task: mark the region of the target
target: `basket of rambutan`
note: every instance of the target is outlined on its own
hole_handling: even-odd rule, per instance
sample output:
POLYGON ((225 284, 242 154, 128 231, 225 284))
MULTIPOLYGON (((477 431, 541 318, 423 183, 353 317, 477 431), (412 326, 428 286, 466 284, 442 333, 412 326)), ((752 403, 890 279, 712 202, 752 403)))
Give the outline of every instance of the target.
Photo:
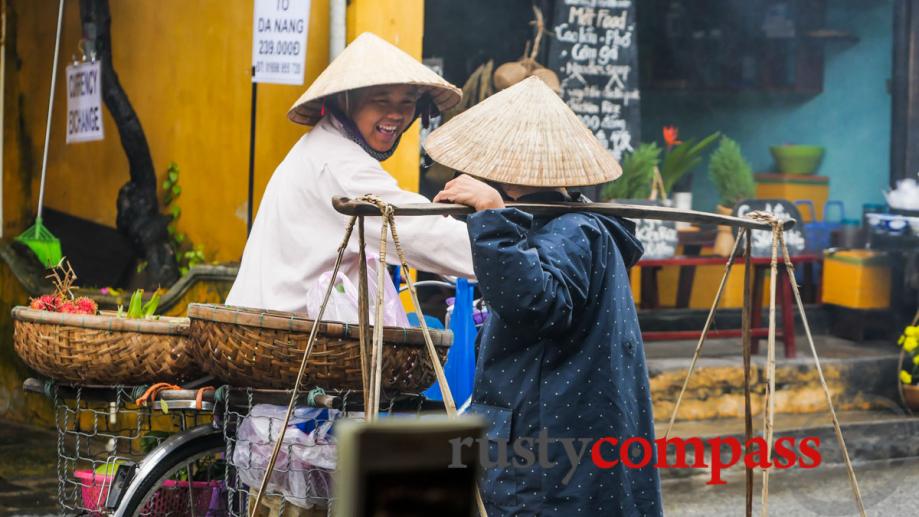
POLYGON ((136 293, 127 312, 100 311, 92 299, 84 297, 73 298, 70 290, 75 276, 68 265, 59 265, 50 276, 54 281, 56 293, 35 297, 28 307, 21 306, 13 308, 15 350, 25 363, 38 372, 53 379, 84 384, 140 384, 152 382, 180 382, 194 377, 198 371, 190 354, 189 319, 153 315, 157 296, 141 308, 141 291, 136 293))

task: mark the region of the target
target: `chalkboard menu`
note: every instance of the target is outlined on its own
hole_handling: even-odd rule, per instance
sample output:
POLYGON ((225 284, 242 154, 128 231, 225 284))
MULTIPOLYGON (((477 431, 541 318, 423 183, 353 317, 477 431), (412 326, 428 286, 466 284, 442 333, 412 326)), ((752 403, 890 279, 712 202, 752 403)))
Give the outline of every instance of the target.
MULTIPOLYGON (((675 255, 678 242, 678 234, 675 222, 652 219, 636 219, 635 236, 642 244, 644 251, 642 258, 647 259, 662 259, 671 258, 675 255)), ((632 205, 663 206, 661 202, 648 200, 621 200, 621 202, 632 205)))
POLYGON ((678 242, 678 235, 675 223, 672 221, 666 221, 647 219, 642 219, 637 221, 636 228, 636 236, 643 245, 644 251, 642 258, 647 259, 660 259, 671 258, 675 255, 678 242))
MULTIPOLYGON (((780 220, 794 219, 798 222, 795 227, 785 231, 785 242, 791 255, 801 254, 805 249, 805 241, 800 213, 792 203, 786 200, 778 199, 751 199, 736 203, 732 214, 739 217, 745 217, 749 212, 762 211, 773 214, 780 220)), ((753 230, 752 235, 752 255, 758 257, 771 257, 772 251, 772 232, 763 230, 753 230)), ((782 257, 782 249, 778 248, 778 256, 782 257)))
POLYGON ((548 62, 550 68, 558 74, 561 82, 561 96, 607 149, 620 161, 623 152, 631 150, 640 137, 639 125, 640 115, 639 104, 637 35, 635 31, 635 8, 631 0, 556 0, 548 62))

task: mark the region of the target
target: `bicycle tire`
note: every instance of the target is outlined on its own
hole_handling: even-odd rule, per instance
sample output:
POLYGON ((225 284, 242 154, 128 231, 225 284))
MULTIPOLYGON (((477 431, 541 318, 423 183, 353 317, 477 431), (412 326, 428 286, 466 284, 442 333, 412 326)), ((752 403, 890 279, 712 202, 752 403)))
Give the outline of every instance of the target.
POLYGON ((134 478, 131 482, 123 500, 119 504, 114 517, 136 517, 165 481, 178 470, 201 457, 209 454, 226 453, 226 445, 223 434, 217 430, 213 432, 197 436, 178 446, 157 460, 153 467, 134 478))

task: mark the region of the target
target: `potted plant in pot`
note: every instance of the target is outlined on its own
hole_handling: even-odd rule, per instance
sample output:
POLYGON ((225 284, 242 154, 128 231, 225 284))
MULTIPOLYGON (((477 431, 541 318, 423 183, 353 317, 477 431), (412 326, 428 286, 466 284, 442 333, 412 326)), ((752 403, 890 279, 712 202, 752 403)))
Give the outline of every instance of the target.
POLYGON ((661 150, 656 143, 645 143, 640 145, 632 152, 624 155, 622 161, 622 175, 616 180, 605 185, 600 192, 602 201, 616 200, 637 199, 645 200, 651 198, 652 186, 654 181, 655 169, 659 166, 661 150))
POLYGON ((898 342, 901 349, 900 359, 899 383, 901 397, 905 405, 911 410, 919 411, 919 325, 919 312, 911 325, 906 327, 898 342))
MULTIPOLYGON (((709 176, 719 193, 720 200, 716 209, 720 214, 731 215, 734 205, 740 201, 753 197, 755 193, 755 185, 751 166, 742 155, 741 149, 737 142, 723 135, 717 149, 712 153, 709 164, 709 176)), ((714 247, 714 253, 721 256, 728 256, 733 248, 734 240, 732 229, 728 226, 719 226, 714 247)))
POLYGON ((663 197, 668 192, 673 192, 678 184, 683 186, 683 190, 672 194, 673 203, 676 208, 691 209, 691 194, 689 190, 691 185, 684 176, 702 162, 702 153, 715 142, 719 135, 717 131, 698 141, 691 139, 684 141, 679 140, 679 129, 674 126, 665 126, 662 131, 665 147, 665 151, 663 161, 660 167, 660 173, 664 192, 663 197))

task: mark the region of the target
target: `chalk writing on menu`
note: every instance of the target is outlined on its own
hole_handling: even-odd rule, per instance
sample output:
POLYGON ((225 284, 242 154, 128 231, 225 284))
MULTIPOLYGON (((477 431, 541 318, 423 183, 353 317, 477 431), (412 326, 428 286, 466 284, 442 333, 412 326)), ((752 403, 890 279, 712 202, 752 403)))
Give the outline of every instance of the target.
POLYGON ((637 36, 635 32, 635 9, 631 0, 557 0, 555 8, 549 54, 549 67, 558 73, 561 83, 561 96, 607 149, 620 161, 623 152, 632 150, 639 137, 639 107, 637 36))
MULTIPOLYGON (((650 219, 632 219, 636 224, 635 233, 636 237, 642 244, 644 251, 642 258, 647 259, 661 259, 670 258, 675 255, 678 244, 678 235, 675 222, 650 219)), ((661 201, 645 200, 628 200, 629 204, 647 206, 662 206, 661 201)))
MULTIPOLYGON (((779 220, 795 219, 799 224, 785 231, 784 239, 790 255, 799 255, 805 250, 805 238, 801 228, 801 215, 795 206, 787 200, 775 199, 758 199, 756 200, 746 200, 735 205, 733 215, 744 218, 748 213, 756 211, 763 211, 774 215, 779 220)), ((752 235, 752 255, 758 257, 771 257, 772 251, 772 232, 763 230, 753 230, 752 235)), ((781 258, 782 251, 780 247, 778 253, 781 258)))
POLYGON ((648 219, 642 219, 637 221, 636 230, 636 236, 643 245, 644 251, 642 258, 649 259, 659 259, 670 258, 675 255, 678 242, 678 236, 676 227, 674 221, 664 221, 648 219))

